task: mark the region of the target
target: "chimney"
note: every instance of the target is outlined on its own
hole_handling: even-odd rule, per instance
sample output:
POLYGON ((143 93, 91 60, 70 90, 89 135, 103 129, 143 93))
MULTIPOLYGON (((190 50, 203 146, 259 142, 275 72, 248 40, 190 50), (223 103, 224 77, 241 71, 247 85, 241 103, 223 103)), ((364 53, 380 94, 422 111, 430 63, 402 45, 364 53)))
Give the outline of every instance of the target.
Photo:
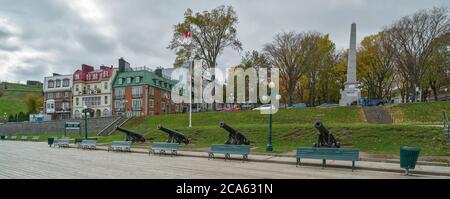
POLYGON ((119 60, 119 72, 121 72, 132 71, 132 70, 129 63, 123 58, 121 57, 119 60))
POLYGON ((158 69, 155 69, 155 74, 161 77, 162 77, 162 70, 164 69, 160 68, 156 68, 158 69))

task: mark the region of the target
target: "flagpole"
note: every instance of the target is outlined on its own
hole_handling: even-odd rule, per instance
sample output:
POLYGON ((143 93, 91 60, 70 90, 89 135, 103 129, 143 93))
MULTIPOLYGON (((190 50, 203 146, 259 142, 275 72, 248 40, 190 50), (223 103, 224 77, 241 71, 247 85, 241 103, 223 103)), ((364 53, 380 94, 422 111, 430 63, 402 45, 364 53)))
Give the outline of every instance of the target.
MULTIPOLYGON (((192 72, 191 68, 192 63, 191 62, 190 57, 187 57, 188 65, 189 69, 189 82, 188 80, 189 86, 189 93, 188 91, 189 99, 189 128, 192 127, 192 81, 192 72)), ((184 38, 188 40, 188 41, 190 45, 192 33, 189 31, 188 31, 184 33, 184 38)), ((189 49, 190 51, 190 48, 189 49)))

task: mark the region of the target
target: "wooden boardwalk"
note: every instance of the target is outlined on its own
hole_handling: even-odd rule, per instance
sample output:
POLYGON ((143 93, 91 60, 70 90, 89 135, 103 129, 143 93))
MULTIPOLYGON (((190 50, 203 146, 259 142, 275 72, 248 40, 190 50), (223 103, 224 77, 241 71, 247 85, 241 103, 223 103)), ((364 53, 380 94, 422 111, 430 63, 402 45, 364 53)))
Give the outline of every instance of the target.
MULTIPOLYGON (((352 173, 350 169, 340 168, 325 168, 304 166, 297 168, 292 165, 258 162, 226 161, 222 159, 210 160, 206 158, 188 157, 177 157, 150 155, 139 153, 131 153, 109 152, 101 150, 90 151, 73 148, 50 148, 46 143, 38 142, 0 141, 0 178, 79 178, 220 178, 337 178, 407 178, 397 173, 357 170, 352 173)), ((409 178, 428 178, 431 176, 414 176, 409 178)))

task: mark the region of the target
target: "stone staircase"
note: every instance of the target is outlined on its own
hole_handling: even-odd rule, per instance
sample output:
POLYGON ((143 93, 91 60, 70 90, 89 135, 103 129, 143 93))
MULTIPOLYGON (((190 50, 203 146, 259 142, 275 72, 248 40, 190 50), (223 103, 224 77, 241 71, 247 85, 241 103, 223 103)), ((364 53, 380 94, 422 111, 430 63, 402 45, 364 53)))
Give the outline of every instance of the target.
POLYGON ((373 124, 392 124, 392 120, 393 122, 391 115, 385 110, 383 106, 363 106, 363 109, 367 122, 373 124))
POLYGON ((111 135, 115 131, 117 126, 120 127, 127 122, 130 118, 129 118, 125 116, 121 116, 119 117, 107 126, 100 131, 97 135, 100 136, 104 136, 111 135))

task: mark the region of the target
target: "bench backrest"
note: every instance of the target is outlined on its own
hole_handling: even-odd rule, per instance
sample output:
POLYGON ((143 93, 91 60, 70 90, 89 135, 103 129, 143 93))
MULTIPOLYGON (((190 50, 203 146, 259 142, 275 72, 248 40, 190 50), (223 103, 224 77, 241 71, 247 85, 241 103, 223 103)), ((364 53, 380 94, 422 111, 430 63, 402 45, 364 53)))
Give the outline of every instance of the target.
POLYGON ((28 139, 28 136, 21 136, 21 139, 28 139))
POLYGON ((211 151, 229 153, 250 154, 250 146, 248 145, 237 145, 219 144, 213 144, 211 147, 211 151))
POLYGON ((96 140, 87 139, 83 139, 85 140, 82 140, 81 144, 86 145, 96 145, 96 140))
POLYGON ((11 136, 11 139, 17 139, 17 136, 11 136))
POLYGON ((157 148, 164 148, 173 149, 177 149, 179 148, 179 144, 178 143, 174 143, 160 142, 154 142, 152 145, 152 147, 157 148))
POLYGON ((300 158, 309 158, 320 159, 341 160, 350 160, 354 161, 359 160, 359 149, 353 148, 325 148, 305 147, 301 147, 297 148, 297 157, 300 158))
POLYGON ((127 147, 131 146, 132 142, 130 141, 113 141, 111 145, 112 146, 122 146, 127 147))
POLYGON ((32 139, 34 140, 38 140, 39 138, 39 136, 33 136, 32 139))
POLYGON ((61 139, 57 139, 57 143, 60 144, 69 144, 70 139, 68 138, 59 138, 61 139))

